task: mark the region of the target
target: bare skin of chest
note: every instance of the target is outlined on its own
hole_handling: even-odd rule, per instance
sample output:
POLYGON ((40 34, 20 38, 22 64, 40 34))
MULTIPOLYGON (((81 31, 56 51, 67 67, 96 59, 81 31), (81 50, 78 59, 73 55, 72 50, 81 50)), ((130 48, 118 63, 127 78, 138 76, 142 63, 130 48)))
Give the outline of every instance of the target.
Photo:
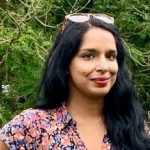
POLYGON ((101 125, 95 122, 96 123, 90 122, 92 123, 86 124, 78 123, 77 128, 79 135, 85 146, 88 150, 101 150, 104 136, 105 132, 106 134, 106 130, 104 126, 105 125, 101 125))

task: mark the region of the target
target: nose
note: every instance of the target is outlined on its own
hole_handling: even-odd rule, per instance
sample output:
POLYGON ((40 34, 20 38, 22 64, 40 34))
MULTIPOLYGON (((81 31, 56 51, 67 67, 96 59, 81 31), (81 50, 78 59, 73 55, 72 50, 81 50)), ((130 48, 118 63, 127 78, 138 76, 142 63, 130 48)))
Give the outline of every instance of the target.
POLYGON ((102 72, 103 73, 108 71, 109 70, 108 63, 105 57, 103 57, 105 56, 101 57, 97 60, 96 69, 97 72, 102 72))

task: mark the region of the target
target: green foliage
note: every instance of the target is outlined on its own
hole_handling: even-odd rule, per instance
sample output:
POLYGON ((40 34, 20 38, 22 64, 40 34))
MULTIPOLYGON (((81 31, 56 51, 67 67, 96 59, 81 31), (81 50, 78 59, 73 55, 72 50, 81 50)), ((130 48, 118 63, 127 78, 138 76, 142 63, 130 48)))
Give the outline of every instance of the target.
POLYGON ((29 107, 32 107, 36 100, 36 93, 38 82, 41 76, 43 63, 48 52, 49 48, 52 44, 53 38, 57 33, 59 25, 63 20, 65 15, 74 12, 94 12, 105 13, 114 17, 115 19, 115 23, 121 30, 128 53, 128 63, 139 94, 140 100, 145 110, 150 110, 150 63, 150 0, 121 0, 117 1, 107 0, 25 0, 1 0, 0 3, 0 71, 0 126, 9 120, 20 111, 29 107), (2 92, 1 85, 10 85, 10 91, 6 94, 2 92))
POLYGON ((41 21, 35 19, 35 15, 42 11, 39 6, 38 8, 39 3, 34 4, 34 1, 27 1, 30 2, 29 7, 24 6, 24 4, 19 3, 19 4, 14 1, 10 1, 3 4, 0 10, 1 17, 1 21, 0 26, 1 24, 0 37, 0 71, 1 75, 0 76, 0 85, 10 85, 11 88, 9 93, 7 95, 0 92, 0 126, 5 122, 10 119, 13 115, 26 108, 32 106, 35 101, 35 95, 34 97, 36 91, 34 89, 37 85, 38 78, 40 78, 41 74, 41 69, 46 56, 48 52, 49 47, 51 44, 51 40, 52 36, 46 31, 48 27, 41 25, 41 21))

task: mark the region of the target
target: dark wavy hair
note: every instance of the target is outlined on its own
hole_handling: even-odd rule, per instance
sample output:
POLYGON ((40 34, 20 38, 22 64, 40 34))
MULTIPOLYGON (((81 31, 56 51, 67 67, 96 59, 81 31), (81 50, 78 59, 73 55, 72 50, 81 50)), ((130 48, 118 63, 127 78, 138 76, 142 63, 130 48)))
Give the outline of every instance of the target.
POLYGON ((113 144, 113 150, 150 150, 150 140, 145 132, 144 127, 144 123, 143 112, 138 102, 134 86, 126 64, 125 59, 125 51, 121 37, 116 25, 108 24, 102 21, 92 18, 88 21, 83 23, 78 23, 68 22, 65 26, 64 30, 58 34, 58 35, 46 61, 44 73, 40 86, 38 95, 39 101, 36 108, 43 109, 51 109, 56 108, 62 105, 62 102, 65 102, 67 100, 69 93, 69 84, 68 82, 69 78, 67 73, 70 63, 72 59, 76 54, 82 40, 83 35, 92 27, 96 27, 104 29, 111 32, 115 39, 118 53, 117 57, 118 67, 119 67, 116 81, 114 85, 110 91, 105 97, 103 110, 105 118, 105 122, 108 129, 108 134, 113 144))

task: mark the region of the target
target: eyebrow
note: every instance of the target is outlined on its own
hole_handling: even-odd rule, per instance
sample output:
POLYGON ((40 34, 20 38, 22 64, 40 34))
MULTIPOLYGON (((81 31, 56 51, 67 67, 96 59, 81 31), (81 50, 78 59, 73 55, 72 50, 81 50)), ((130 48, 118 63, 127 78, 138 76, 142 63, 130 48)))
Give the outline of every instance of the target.
POLYGON ((118 52, 119 51, 115 50, 110 49, 109 52, 118 53, 118 52))
MULTIPOLYGON (((83 51, 93 52, 96 52, 97 50, 98 49, 90 48, 83 48, 85 49, 80 49, 81 53, 83 51)), ((118 53, 117 52, 117 50, 111 49, 109 49, 108 52, 118 53)))
POLYGON ((83 48, 85 49, 80 49, 81 52, 84 51, 94 52, 98 50, 91 48, 83 48))

